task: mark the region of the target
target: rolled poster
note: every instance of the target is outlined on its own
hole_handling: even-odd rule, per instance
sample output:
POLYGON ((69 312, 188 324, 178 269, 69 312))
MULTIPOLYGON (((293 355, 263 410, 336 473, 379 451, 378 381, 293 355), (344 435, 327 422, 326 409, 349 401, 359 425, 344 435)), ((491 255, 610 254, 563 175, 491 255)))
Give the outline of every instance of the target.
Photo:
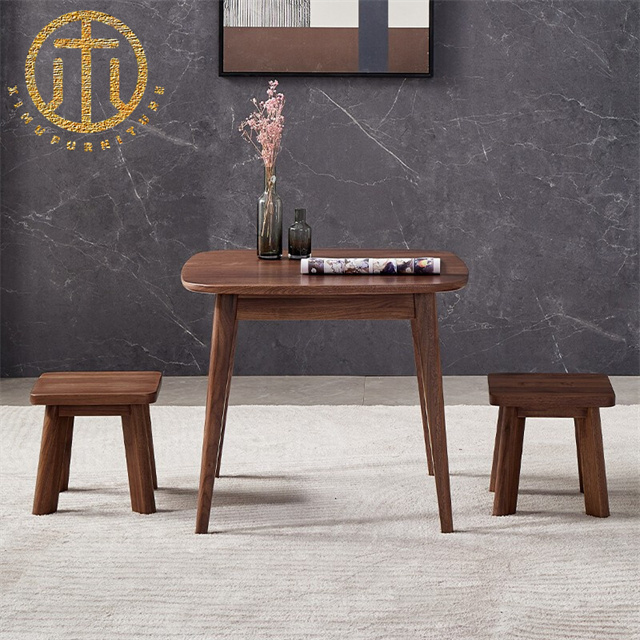
POLYGON ((440 258, 426 257, 380 258, 331 258, 313 257, 301 260, 301 273, 311 275, 436 275, 440 274, 440 258))

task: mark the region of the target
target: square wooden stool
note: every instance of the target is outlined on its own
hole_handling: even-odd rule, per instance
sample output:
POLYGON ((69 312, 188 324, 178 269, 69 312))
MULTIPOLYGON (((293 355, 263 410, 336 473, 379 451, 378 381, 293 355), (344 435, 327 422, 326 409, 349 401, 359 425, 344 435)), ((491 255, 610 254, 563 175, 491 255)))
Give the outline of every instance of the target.
POLYGON ((154 493, 157 483, 149 407, 157 399, 162 377, 161 372, 135 372, 111 371, 107 372, 67 372, 45 373, 36 381, 30 396, 31 404, 46 405, 33 509, 33 515, 51 514, 57 510, 59 493, 68 489, 74 420, 74 416, 121 416, 128 473, 132 510, 139 513, 150 514, 156 511, 154 493))
POLYGON ((596 374, 536 374, 492 374, 488 376, 490 404, 500 406, 493 457, 490 490, 495 492, 493 515, 508 515, 516 512, 525 423, 526 417, 566 417, 574 419, 580 489, 584 494, 586 514, 598 517, 609 517, 609 507, 599 408, 615 406, 615 394, 607 376, 596 374))

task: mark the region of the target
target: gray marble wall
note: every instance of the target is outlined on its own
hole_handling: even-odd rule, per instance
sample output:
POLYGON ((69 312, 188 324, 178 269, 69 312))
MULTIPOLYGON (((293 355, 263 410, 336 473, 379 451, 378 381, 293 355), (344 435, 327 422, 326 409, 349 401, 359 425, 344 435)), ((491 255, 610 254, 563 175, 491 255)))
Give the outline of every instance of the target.
MULTIPOLYGON (((295 206, 307 206, 316 246, 440 248, 456 252, 468 262, 471 275, 467 289, 440 296, 444 371, 448 374, 482 374, 493 370, 599 372, 638 375, 638 233, 639 3, 625 0, 436 1, 434 79, 281 78, 287 99, 285 139, 278 170, 288 220, 295 206)), ((159 368, 167 374, 203 374, 207 367, 212 298, 184 291, 178 278, 183 262, 196 251, 254 246, 254 209, 262 178, 260 163, 236 131, 249 109, 249 98, 264 92, 266 78, 218 78, 218 6, 211 0, 137 0, 76 3, 56 0, 2 0, 2 376, 30 376, 57 369, 159 368), (33 37, 52 19, 77 8, 104 11, 127 23, 142 41, 149 63, 149 87, 142 106, 157 96, 159 107, 146 127, 136 123, 144 107, 107 136, 62 133, 36 112, 25 91, 24 62, 33 37), (26 105, 18 109, 7 88, 16 85, 26 105), (108 136, 113 148, 103 152, 96 146, 108 136), (73 152, 62 145, 72 138, 80 141, 73 152), (36 117, 28 125, 19 116, 27 110, 36 117), (84 141, 94 141, 94 152, 82 151, 84 141), (42 137, 34 134, 36 124, 48 129, 42 137), (154 86, 165 86, 165 94, 153 96, 154 86), (115 133, 122 133, 124 145, 114 142, 115 133), (135 139, 125 131, 135 124, 135 139), (57 132, 62 143, 49 144, 57 132)), ((410 374, 413 370, 410 331, 404 323, 247 323, 240 328, 236 368, 237 374, 410 374)))

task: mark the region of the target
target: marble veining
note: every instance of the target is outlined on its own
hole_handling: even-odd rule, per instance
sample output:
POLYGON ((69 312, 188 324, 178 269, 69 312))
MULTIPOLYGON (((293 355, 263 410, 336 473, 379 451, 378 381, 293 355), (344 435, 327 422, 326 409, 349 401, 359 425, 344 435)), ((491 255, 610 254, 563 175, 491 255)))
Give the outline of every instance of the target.
MULTIPOLYGON (((439 296, 444 373, 451 375, 482 374, 492 371, 594 371, 621 375, 640 374, 638 345, 639 5, 633 0, 440 0, 435 3, 435 78, 279 78, 287 99, 285 136, 278 166, 279 190, 285 204, 285 225, 292 223, 294 207, 306 207, 316 246, 448 249, 462 256, 472 273, 467 289, 439 296)), ((149 65, 149 83, 141 105, 110 137, 110 149, 101 151, 99 134, 78 135, 75 151, 48 141, 61 131, 38 114, 25 93, 24 62, 34 36, 52 19, 83 7, 66 0, 2 0, 2 140, 2 376, 34 376, 45 370, 155 368, 174 375, 202 375, 207 369, 212 298, 187 292, 180 284, 180 266, 196 251, 255 246, 255 203, 262 186, 261 165, 237 131, 250 109, 249 98, 264 93, 266 78, 218 78, 218 3, 205 0, 145 0, 86 2, 84 8, 109 13, 131 27, 143 44, 149 65), (17 86, 26 106, 17 109, 10 87, 17 86), (144 109, 154 96, 159 104, 156 113, 144 109), (20 117, 27 109, 35 119, 28 124, 20 117)), ((399 322, 243 323, 240 328, 235 372, 247 375, 410 375, 414 371, 409 326, 399 322)), ((70 64, 65 69, 73 88, 81 73, 70 64)), ((105 95, 96 88, 96 103, 105 104, 105 95)))

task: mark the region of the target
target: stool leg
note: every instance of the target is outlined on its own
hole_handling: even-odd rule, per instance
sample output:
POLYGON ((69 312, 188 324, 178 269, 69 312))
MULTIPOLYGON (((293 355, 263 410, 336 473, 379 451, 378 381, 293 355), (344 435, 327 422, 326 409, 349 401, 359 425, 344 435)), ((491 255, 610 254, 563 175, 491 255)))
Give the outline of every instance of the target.
POLYGON ((599 408, 588 408, 586 418, 577 419, 579 434, 581 458, 584 488, 585 510, 588 515, 599 517, 606 517, 610 516, 601 427, 599 408))
POLYGON ((155 460, 154 445, 153 443, 152 428, 149 405, 143 405, 144 409, 144 414, 147 433, 148 448, 154 489, 158 489, 158 484, 155 460))
POLYGON ((580 436, 579 419, 575 417, 574 421, 575 425, 575 436, 577 456, 578 469, 579 481, 579 488, 581 493, 584 493, 583 476, 582 468, 581 449, 580 436))
POLYGON ((62 417, 58 418, 58 423, 60 427, 65 433, 65 444, 63 461, 60 484, 60 491, 63 492, 68 490, 69 482, 70 466, 74 424, 74 419, 73 415, 68 417, 62 417))
POLYGON ((143 405, 131 405, 129 414, 122 416, 123 431, 131 500, 132 510, 144 514, 150 514, 156 511, 153 487, 153 480, 149 454, 149 445, 147 435, 147 425, 143 405))
POLYGON ((503 422, 505 413, 504 408, 500 405, 494 444, 493 457, 489 489, 490 493, 495 491, 495 486, 498 463, 498 459, 500 443, 503 428, 504 428, 503 422))
POLYGON ((512 407, 506 407, 504 411, 504 426, 500 439, 495 487, 495 493, 493 515, 499 516, 512 514, 516 512, 525 422, 525 418, 517 417, 517 409, 512 407))
POLYGON ((46 406, 43 428, 39 461, 33 507, 33 515, 40 515, 53 513, 57 510, 65 445, 66 429, 60 428, 57 406, 46 406))

